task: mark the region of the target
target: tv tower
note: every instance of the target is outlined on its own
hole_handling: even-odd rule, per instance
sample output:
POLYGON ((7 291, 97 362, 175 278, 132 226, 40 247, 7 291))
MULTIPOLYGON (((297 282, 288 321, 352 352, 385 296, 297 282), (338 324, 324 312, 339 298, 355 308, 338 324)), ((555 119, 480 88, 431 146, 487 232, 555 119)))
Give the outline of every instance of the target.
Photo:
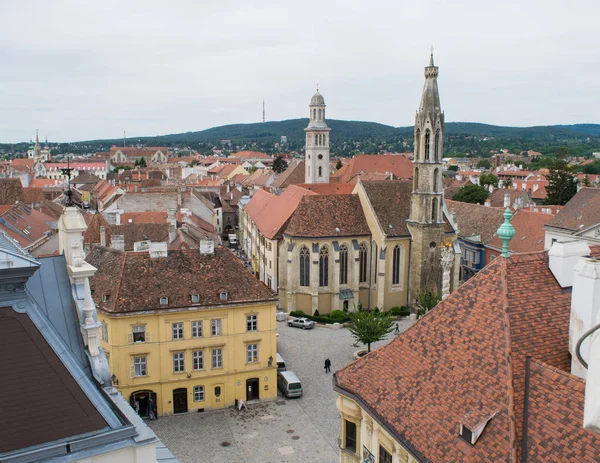
POLYGON ((265 115, 265 101, 263 98, 263 104, 262 119, 263 124, 266 120, 265 115))

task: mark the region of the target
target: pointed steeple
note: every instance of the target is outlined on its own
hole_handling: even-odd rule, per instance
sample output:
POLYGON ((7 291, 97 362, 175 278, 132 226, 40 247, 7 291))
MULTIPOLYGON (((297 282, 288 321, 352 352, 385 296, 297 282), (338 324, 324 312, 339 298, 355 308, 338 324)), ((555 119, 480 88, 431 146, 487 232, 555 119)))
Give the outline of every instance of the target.
POLYGON ((425 69, 424 74, 426 79, 423 90, 420 107, 420 111, 426 113, 430 114, 436 111, 441 111, 441 107, 437 82, 437 78, 439 74, 438 67, 434 65, 433 53, 431 53, 429 65, 425 69))

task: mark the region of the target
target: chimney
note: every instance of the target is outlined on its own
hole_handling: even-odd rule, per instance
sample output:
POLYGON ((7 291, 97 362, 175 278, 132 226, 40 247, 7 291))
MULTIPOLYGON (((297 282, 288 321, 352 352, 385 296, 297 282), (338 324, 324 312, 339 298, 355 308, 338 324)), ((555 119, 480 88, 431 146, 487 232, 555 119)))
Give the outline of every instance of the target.
POLYGON ((585 241, 558 241, 553 243, 548 253, 549 257, 549 267, 554 276, 562 288, 573 287, 573 270, 580 257, 589 255, 590 249, 585 241))
POLYGON ((181 190, 179 187, 177 190, 177 203, 178 207, 181 207, 182 205, 182 197, 181 190))
POLYGON ((149 252, 150 258, 154 259, 168 256, 168 248, 166 242, 149 242, 149 252))
POLYGON ((485 207, 491 207, 491 199, 486 199, 485 202, 485 207))
MULTIPOLYGON (((573 270, 573 283, 571 299, 571 311, 569 333, 569 349, 572 356, 571 365, 571 373, 585 380, 587 375, 586 367, 579 362, 576 353, 576 347, 583 334, 592 328, 598 322, 597 318, 600 311, 600 258, 585 257, 577 260, 573 270)), ((590 363, 590 343, 592 338, 588 337, 581 345, 580 353, 584 361, 590 363)), ((600 360, 596 356, 593 360, 600 360)))
POLYGON ((230 183, 227 183, 227 193, 230 193, 230 183))
POLYGON ((511 199, 510 192, 509 194, 508 192, 504 194, 504 203, 503 207, 505 208, 510 207, 511 199))
POLYGON ((104 247, 106 246, 106 227, 104 226, 100 226, 100 245, 104 247))
POLYGON ((124 235, 112 235, 111 238, 111 249, 112 249, 120 251, 124 251, 125 246, 124 235))
POLYGON ((177 230, 175 225, 171 224, 170 223, 168 227, 169 235, 169 243, 172 243, 176 238, 177 230))
POLYGON ((205 255, 210 255, 214 254, 214 242, 211 240, 200 240, 200 244, 199 248, 200 254, 205 255))

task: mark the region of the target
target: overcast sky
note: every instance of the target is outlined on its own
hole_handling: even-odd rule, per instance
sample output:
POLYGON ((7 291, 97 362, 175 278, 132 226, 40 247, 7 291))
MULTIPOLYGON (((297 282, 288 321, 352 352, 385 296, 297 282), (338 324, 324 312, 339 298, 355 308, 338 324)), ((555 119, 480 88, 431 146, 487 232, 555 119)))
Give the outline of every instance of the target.
POLYGON ((0 9, 0 142, 26 141, 35 134, 36 128, 52 142, 121 137, 126 129, 128 137, 195 131, 224 124, 261 121, 263 97, 268 121, 307 117, 309 101, 318 83, 328 105, 328 118, 373 121, 397 126, 412 125, 423 85, 423 71, 433 44, 436 64, 440 67, 439 88, 446 121, 468 121, 517 126, 600 122, 600 0, 472 0, 306 1, 262 0, 129 1, 95 0, 51 1, 1 0, 0 9))

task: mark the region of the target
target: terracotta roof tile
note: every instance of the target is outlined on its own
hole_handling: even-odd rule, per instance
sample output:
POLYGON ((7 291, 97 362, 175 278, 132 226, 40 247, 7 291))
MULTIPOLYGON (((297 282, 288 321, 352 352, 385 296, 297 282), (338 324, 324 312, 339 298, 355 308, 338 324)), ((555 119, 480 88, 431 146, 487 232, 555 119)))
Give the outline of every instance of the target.
POLYGON ((300 184, 304 182, 305 178, 305 165, 304 161, 292 161, 288 166, 285 171, 276 175, 274 180, 270 186, 273 188, 285 188, 290 185, 295 184, 300 184))
POLYGON ((410 236, 406 221, 410 215, 410 206, 412 190, 412 181, 374 181, 372 182, 362 182, 363 187, 379 223, 384 233, 389 236, 410 236))
POLYGON ((500 225, 504 222, 503 211, 500 209, 446 199, 445 201, 450 214, 455 213, 460 237, 466 238, 479 237, 479 241, 486 244, 496 232, 500 225))
MULTIPOLYGON (((519 209, 513 216, 511 223, 515 229, 516 233, 514 237, 509 243, 509 251, 515 253, 522 253, 540 251, 544 251, 545 235, 544 225, 554 218, 552 215, 547 213, 535 212, 519 209)), ((498 236, 496 234, 490 239, 489 245, 498 249, 502 249, 502 242, 498 236)))
POLYGON ((284 234, 289 236, 302 237, 311 237, 362 236, 370 235, 370 230, 367 224, 361 205, 359 197, 355 195, 338 195, 305 195, 292 215, 284 234))
POLYGON ((0 205, 12 205, 19 201, 23 201, 24 197, 23 188, 20 179, 16 178, 0 178, 0 205))
POLYGON ((560 211, 547 225, 551 227, 566 229, 574 231, 579 231, 600 223, 600 189, 583 187, 577 193, 560 211))
MULTIPOLYGON (((496 259, 392 342, 338 371, 335 376, 339 392, 351 394, 371 409, 399 439, 404 439, 428 462, 510 462, 518 458, 520 453, 525 385, 525 367, 527 355, 561 370, 569 369, 568 333, 570 310, 570 294, 563 292, 548 268, 548 258, 544 252, 496 259), (497 410, 474 447, 465 443, 458 435, 458 424, 472 410, 497 410)), ((569 448, 565 447, 553 459, 543 461, 571 462, 569 448)), ((548 420, 555 419, 552 408, 547 408, 548 420)), ((551 438, 539 445, 552 446, 551 438)), ((600 456, 600 449, 596 447, 595 462, 600 456)), ((573 426, 581 424, 576 418, 572 418, 573 426)))
POLYGON ((121 252, 98 246, 92 249, 86 260, 99 269, 91 281, 92 296, 100 310, 117 313, 178 308, 191 306, 191 294, 197 294, 201 297, 198 307, 268 301, 275 302, 272 291, 250 273, 230 250, 216 247, 214 255, 201 255, 198 250, 168 251, 168 257, 151 259, 148 252, 121 252), (222 290, 228 291, 228 298, 225 302, 219 298, 222 290), (168 297, 168 305, 160 305, 160 297, 168 297), (144 291, 140 292, 139 282, 144 280, 144 291))
POLYGON ((272 159, 272 157, 267 154, 262 152, 250 151, 240 151, 242 152, 233 153, 232 152, 231 157, 235 157, 247 159, 263 159, 267 160, 268 159, 272 159))
POLYGON ((336 179, 340 183, 348 183, 355 182, 354 178, 363 173, 377 173, 381 174, 392 173, 396 179, 412 179, 413 175, 413 165, 409 158, 402 154, 394 154, 374 155, 363 154, 355 156, 346 164, 336 172, 331 175, 332 179, 336 179))

